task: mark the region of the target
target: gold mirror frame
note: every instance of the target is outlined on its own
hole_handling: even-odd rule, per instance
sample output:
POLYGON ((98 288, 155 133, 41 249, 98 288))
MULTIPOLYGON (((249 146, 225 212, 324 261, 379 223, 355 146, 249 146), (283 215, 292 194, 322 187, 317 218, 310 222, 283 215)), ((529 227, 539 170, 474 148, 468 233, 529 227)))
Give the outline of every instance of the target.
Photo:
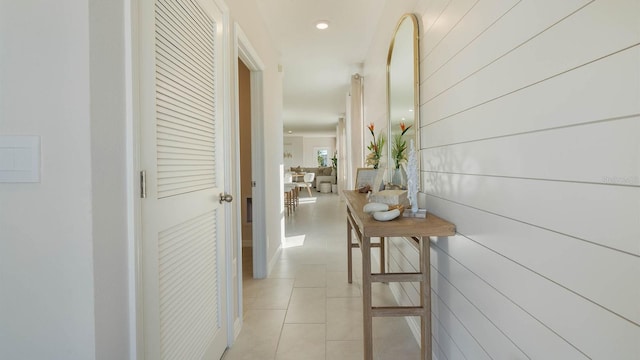
POLYGON ((398 160, 403 157, 406 161, 408 156, 410 140, 413 139, 416 152, 419 147, 419 51, 418 18, 413 14, 405 14, 400 19, 397 25, 389 48, 387 60, 387 89, 388 139, 387 154, 389 174, 387 180, 394 187, 406 188, 407 183, 406 172, 402 165, 398 168, 398 160), (405 142, 406 149, 402 152, 402 156, 394 156, 399 152, 394 150, 398 140, 405 142), (410 128, 403 133, 401 123, 410 128))

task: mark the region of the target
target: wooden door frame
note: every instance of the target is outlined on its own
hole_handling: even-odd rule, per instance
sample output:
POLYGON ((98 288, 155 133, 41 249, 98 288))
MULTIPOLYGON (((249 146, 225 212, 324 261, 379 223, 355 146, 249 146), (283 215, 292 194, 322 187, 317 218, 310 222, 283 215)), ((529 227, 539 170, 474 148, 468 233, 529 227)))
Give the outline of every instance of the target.
MULTIPOLYGON (((263 137, 264 111, 263 73, 265 67, 263 63, 239 24, 235 22, 232 33, 233 38, 232 61, 235 89, 233 99, 235 109, 232 122, 234 138, 235 154, 239 154, 239 131, 240 127, 239 110, 238 58, 250 69, 251 118, 251 163, 252 179, 266 179, 264 161, 265 146, 263 137)), ((264 181, 255 181, 255 186, 252 187, 252 226, 253 278, 265 278, 268 272, 266 228, 266 210, 265 185, 264 181)), ((231 342, 239 332, 242 325, 243 310, 242 271, 242 237, 238 236, 235 240, 235 244, 228 244, 229 248, 236 245, 237 260, 235 269, 230 267, 228 273, 229 279, 228 284, 233 285, 232 278, 234 270, 237 275, 235 304, 233 291, 229 291, 230 301, 238 310, 238 319, 233 319, 233 311, 229 312, 229 324, 233 324, 229 337, 231 342)), ((235 198, 241 199, 240 187, 240 157, 236 156, 235 161, 234 177, 235 198)), ((235 202, 236 235, 242 234, 241 207, 239 202, 235 202)), ((227 266, 234 266, 230 258, 227 266)))

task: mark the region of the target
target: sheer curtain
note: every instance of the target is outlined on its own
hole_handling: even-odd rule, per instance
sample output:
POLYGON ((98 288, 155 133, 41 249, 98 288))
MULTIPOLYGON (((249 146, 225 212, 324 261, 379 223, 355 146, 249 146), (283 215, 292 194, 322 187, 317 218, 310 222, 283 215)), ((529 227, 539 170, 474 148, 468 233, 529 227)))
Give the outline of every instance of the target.
POLYGON ((354 189, 354 181, 357 168, 364 166, 363 137, 364 122, 363 115, 364 106, 363 105, 363 77, 357 73, 351 76, 351 85, 349 94, 347 100, 346 125, 346 146, 347 150, 346 159, 346 179, 344 189, 354 189))

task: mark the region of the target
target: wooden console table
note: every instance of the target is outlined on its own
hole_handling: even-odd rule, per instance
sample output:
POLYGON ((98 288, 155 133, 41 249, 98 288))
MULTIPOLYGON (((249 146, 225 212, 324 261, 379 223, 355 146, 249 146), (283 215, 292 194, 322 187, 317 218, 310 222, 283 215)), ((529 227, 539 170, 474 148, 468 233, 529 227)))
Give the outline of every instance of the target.
POLYGON ((406 218, 402 217, 386 222, 375 221, 371 214, 367 214, 362 211, 363 207, 367 202, 366 195, 354 191, 344 191, 347 207, 347 234, 348 282, 352 283, 352 248, 360 248, 362 253, 362 283, 364 339, 364 360, 373 360, 373 338, 372 331, 373 317, 394 316, 421 316, 421 359, 432 359, 431 340, 430 255, 430 243, 429 236, 451 236, 455 234, 455 225, 431 214, 427 214, 427 218, 406 218), (420 272, 414 273, 385 273, 384 237, 402 237, 419 240, 420 256, 420 272), (403 307, 399 306, 385 307, 372 306, 371 288, 372 282, 420 282, 420 306, 403 307), (371 273, 371 247, 381 247, 381 273, 371 273), (380 237, 380 243, 371 244, 370 237, 380 237), (357 235, 355 244, 352 240, 352 229, 357 235))

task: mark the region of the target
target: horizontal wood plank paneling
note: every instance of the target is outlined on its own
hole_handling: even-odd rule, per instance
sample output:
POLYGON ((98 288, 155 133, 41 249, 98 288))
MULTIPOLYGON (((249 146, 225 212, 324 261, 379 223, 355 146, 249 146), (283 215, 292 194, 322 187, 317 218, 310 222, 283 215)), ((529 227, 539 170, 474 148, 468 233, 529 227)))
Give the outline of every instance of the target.
MULTIPOLYGON (((459 55, 455 58, 463 58, 471 64, 467 67, 479 69, 460 78, 458 69, 449 69, 447 65, 439 71, 443 76, 434 75, 429 80, 429 84, 421 94, 421 104, 428 104, 421 115, 426 124, 440 120, 456 113, 557 75, 639 43, 640 32, 628 30, 637 27, 637 15, 640 11, 640 4, 632 0, 613 0, 608 2, 596 1, 584 7, 571 16, 556 24, 507 54, 489 64, 481 62, 471 54, 459 55), (582 31, 572 31, 578 27, 582 31)), ((483 37, 482 41, 493 41, 483 37)), ((480 48, 485 49, 488 45, 480 48)))
POLYGON ((634 187, 627 187, 579 183, 561 182, 460 174, 437 173, 429 172, 424 177, 423 189, 429 194, 505 217, 597 244, 640 256, 640 226, 638 226, 638 214, 640 214, 640 191, 634 187))
POLYGON ((431 40, 431 34, 424 34, 425 42, 430 41, 437 44, 427 48, 427 46, 420 47, 420 52, 421 80, 426 79, 467 46, 491 26, 515 5, 522 0, 484 0, 476 3, 462 19, 460 22, 447 28, 448 33, 445 38, 440 38, 431 40), (433 50, 437 47, 437 51, 433 50))
POLYGON ((430 148, 423 151, 423 161, 422 168, 430 171, 539 179, 640 186, 640 152, 628 152, 639 144, 640 116, 612 121, 592 123, 580 126, 542 131, 498 138, 486 139, 446 146, 430 148), (573 138, 569 143, 568 138, 573 138))
MULTIPOLYGON (((453 0, 434 0, 430 1, 423 1, 416 5, 416 10, 417 14, 420 18, 420 30, 422 34, 427 34, 431 29, 446 8, 453 0)), ((425 38, 423 35, 423 39, 425 38)))
MULTIPOLYGON (((543 323, 527 312, 516 302, 506 296, 477 275, 466 268, 456 259, 452 259, 446 251, 442 250, 438 246, 447 248, 448 244, 461 241, 461 235, 448 239, 438 239, 437 246, 432 246, 432 271, 436 272, 437 278, 433 285, 434 290, 439 294, 448 293, 452 296, 463 296, 470 302, 497 327, 509 337, 526 356, 532 359, 543 359, 549 357, 561 359, 586 359, 586 355, 543 323)), ((508 276, 516 266, 504 267, 497 267, 508 276)), ((477 261, 483 261, 485 267, 496 267, 494 263, 486 263, 489 259, 482 257, 477 261)), ((528 278, 520 278, 524 282, 528 278)))
POLYGON ((456 224, 458 231, 484 247, 556 283, 606 309, 619 316, 640 324, 640 287, 628 285, 637 282, 640 271, 640 259, 635 256, 608 249, 569 237, 461 205, 434 197, 428 197, 429 208, 445 217, 455 217, 459 219, 456 224), (569 266, 567 258, 571 259, 569 266))
MULTIPOLYGON (((457 225, 458 236, 432 239, 433 344, 437 359, 640 359, 640 162, 640 0, 549 0, 527 1, 419 0, 415 8, 421 20, 420 57, 420 148, 422 189, 427 193, 427 209, 457 225)), ((393 271, 415 271, 419 262, 417 248, 405 240, 389 239, 389 268, 393 271)), ((402 304, 415 304, 419 301, 416 283, 394 284, 394 293, 402 304)))
POLYGON ((453 338, 451 334, 447 330, 445 326, 441 323, 437 317, 433 316, 432 319, 432 334, 433 342, 437 343, 445 355, 445 359, 454 360, 467 360, 467 359, 462 352, 457 343, 453 338))
POLYGON ((509 95, 457 114, 442 121, 423 126, 421 130, 421 141, 423 149, 445 145, 573 125, 640 114, 640 66, 640 45, 618 53, 521 90, 509 95))
POLYGON ((475 354, 486 355, 493 359, 523 359, 528 357, 483 314, 461 294, 457 290, 446 283, 441 284, 444 280, 438 272, 434 270, 432 276, 432 283, 439 292, 432 291, 432 300, 434 312, 439 317, 441 322, 444 323, 443 318, 450 319, 445 323, 458 325, 466 330, 467 334, 454 335, 461 332, 461 328, 452 332, 458 344, 458 338, 473 337, 477 344, 472 344, 463 348, 468 358, 476 358, 475 354), (482 346, 481 350, 476 347, 482 346))
POLYGON ((448 34, 460 21, 470 11, 480 2, 477 0, 461 0, 457 1, 451 1, 446 7, 430 28, 429 32, 425 34, 424 40, 421 45, 419 50, 420 58, 423 58, 432 52, 433 50, 448 34))
MULTIPOLYGON (((640 336, 640 327, 628 321, 615 316, 595 304, 584 299, 495 253, 463 236, 457 236, 448 240, 444 239, 437 243, 438 250, 452 258, 470 272, 515 304, 521 309, 588 356, 594 358, 625 358, 639 350, 637 340, 640 336)), ((439 272, 443 266, 437 265, 439 272)), ((450 260, 446 267, 452 266, 450 260)))
MULTIPOLYGON (((437 70, 421 72, 421 85, 429 78, 429 90, 425 87, 421 93, 421 105, 444 90, 468 77, 526 43, 531 39, 584 6, 591 2, 587 0, 575 0, 558 2, 553 0, 542 0, 540 1, 523 1, 519 3, 488 28, 479 36, 437 70), (441 85, 436 89, 431 89, 433 83, 441 85)), ((464 25, 467 19, 463 19, 460 25, 464 25)), ((437 56, 436 52, 430 56, 437 56)), ((443 43, 449 40, 444 38, 443 43)))

